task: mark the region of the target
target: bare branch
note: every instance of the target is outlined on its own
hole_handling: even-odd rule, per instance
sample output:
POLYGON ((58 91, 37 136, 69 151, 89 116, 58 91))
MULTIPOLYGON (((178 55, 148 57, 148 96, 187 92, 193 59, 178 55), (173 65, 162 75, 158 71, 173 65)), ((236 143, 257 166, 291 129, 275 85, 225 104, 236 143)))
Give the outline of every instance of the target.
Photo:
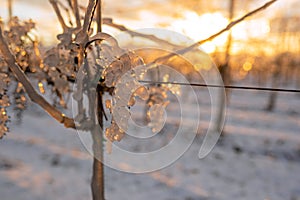
POLYGON ((182 46, 176 45, 169 42, 165 40, 159 38, 153 35, 140 33, 138 32, 133 31, 129 29, 123 25, 120 25, 113 22, 113 19, 109 18, 103 18, 103 24, 105 24, 112 27, 117 29, 121 31, 124 31, 131 35, 131 37, 140 37, 148 39, 157 43, 160 44, 173 48, 182 48, 182 46))
POLYGON ((63 18, 60 10, 58 6, 57 0, 49 0, 49 1, 54 9, 55 12, 58 18, 59 22, 61 25, 63 29, 63 32, 66 32, 68 29, 68 27, 65 22, 63 18))
POLYGON ((79 12, 79 8, 78 1, 76 0, 72 0, 72 4, 74 15, 75 15, 76 23, 77 28, 81 28, 80 16, 79 12))
MULTIPOLYGON (((70 8, 69 7, 64 5, 61 1, 57 1, 57 4, 64 10, 65 10, 66 13, 69 21, 70 26, 73 27, 73 21, 72 23, 70 8)), ((72 6, 71 8, 72 13, 73 11, 72 6)))
POLYGON ((24 87, 28 95, 31 100, 39 105, 55 119, 66 127, 69 128, 75 128, 75 124, 73 119, 67 117, 62 113, 54 107, 47 102, 42 96, 37 93, 24 73, 16 63, 16 60, 9 48, 3 36, 1 26, 0 29, 0 50, 2 53, 4 57, 5 62, 7 63, 10 69, 14 74, 17 79, 24 87))
MULTIPOLYGON (((94 154, 93 168, 93 172, 91 185, 93 200, 104 200, 105 198, 104 191, 105 193, 104 187, 105 183, 104 182, 104 175, 103 152, 103 114, 105 114, 103 109, 103 105, 102 92, 104 91, 99 90, 100 85, 97 85, 96 91, 98 96, 93 96, 89 95, 89 100, 91 105, 92 100, 95 100, 95 102, 91 107, 92 111, 95 105, 97 109, 92 114, 96 117, 95 124, 99 123, 99 125, 94 128, 91 132, 93 140, 93 144, 92 146, 94 154)), ((102 34, 102 0, 98 0, 96 10, 97 33, 97 35, 102 34)), ((97 52, 100 58, 100 49, 98 45, 97 52)), ((96 92, 90 90, 88 93, 92 92, 92 94, 96 92)))
POLYGON ((96 7, 97 11, 96 18, 97 26, 97 30, 98 28, 97 32, 102 32, 102 22, 103 24, 102 19, 102 0, 99 0, 98 4, 97 5, 97 9, 96 7))
POLYGON ((13 15, 12 6, 12 0, 8 0, 8 14, 9 20, 11 20, 13 15))
POLYGON ((248 13, 234 21, 231 22, 223 29, 209 37, 203 40, 197 42, 188 47, 181 49, 173 53, 171 53, 167 55, 156 59, 152 64, 156 64, 169 59, 179 54, 180 55, 184 54, 205 43, 214 39, 219 36, 225 32, 230 30, 231 28, 253 15, 267 8, 277 1, 279 0, 271 0, 262 6, 248 13))
POLYGON ((93 16, 94 16, 94 12, 97 5, 98 0, 89 0, 89 2, 86 12, 85 16, 82 30, 83 32, 88 33, 92 20, 93 16))
POLYGON ((103 162, 103 146, 102 135, 98 134, 103 131, 99 124, 96 127, 95 125, 92 131, 93 144, 92 146, 94 155, 93 166, 93 173, 91 183, 92 194, 93 200, 105 200, 104 195, 104 190, 105 192, 104 185, 104 166, 102 162, 103 162))
POLYGON ((77 33, 76 38, 76 42, 79 44, 84 45, 89 42, 89 37, 88 33, 93 19, 96 6, 97 6, 98 0, 89 0, 89 3, 86 11, 85 14, 83 25, 81 31, 77 33))
POLYGON ((73 6, 71 0, 66 0, 70 8, 73 10, 73 6))

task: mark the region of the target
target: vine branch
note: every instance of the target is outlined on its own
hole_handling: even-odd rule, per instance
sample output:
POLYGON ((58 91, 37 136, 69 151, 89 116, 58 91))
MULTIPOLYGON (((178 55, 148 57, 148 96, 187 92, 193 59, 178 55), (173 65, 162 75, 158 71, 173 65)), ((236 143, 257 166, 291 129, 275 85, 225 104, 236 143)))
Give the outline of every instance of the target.
POLYGON ((102 15, 102 2, 103 1, 99 0, 97 4, 97 9, 96 7, 97 11, 96 15, 97 29, 97 33, 102 32, 102 22, 103 24, 102 15))
POLYGON ((93 16, 94 16, 94 14, 98 1, 99 0, 90 0, 85 14, 83 25, 82 31, 86 33, 88 33, 88 31, 89 31, 93 16))
MULTIPOLYGON (((104 114, 103 106, 102 91, 97 84, 96 92, 98 96, 93 96, 89 95, 89 100, 92 107, 91 108, 93 117, 97 118, 92 122, 95 123, 94 128, 91 132, 93 140, 93 144, 92 146, 94 155, 93 166, 93 172, 91 185, 93 200, 105 200, 104 177, 103 151, 103 112, 104 114), (93 109, 96 105, 96 110, 93 109), (92 105, 91 102, 95 102, 92 105)), ((96 20, 97 32, 96 37, 103 34, 102 31, 102 0, 98 0, 95 10, 96 11, 95 20, 96 20)), ((97 44, 97 56, 100 57, 101 50, 97 44)), ((89 93, 95 94, 95 91, 91 91, 91 86, 89 93)), ((91 37, 90 40, 91 42, 91 37)))
POLYGON ((8 0, 8 14, 9 20, 11 20, 13 15, 12 6, 12 0, 8 0))
POLYGON ((89 2, 85 13, 83 25, 80 31, 77 33, 76 38, 76 43, 81 44, 87 44, 89 40, 88 32, 89 32, 92 21, 93 21, 94 13, 95 12, 98 1, 99 0, 89 0, 89 2))
POLYGON ((76 26, 77 28, 81 28, 80 16, 78 2, 77 0, 72 0, 72 6, 76 21, 76 26))
POLYGON ((67 32, 68 28, 68 27, 65 22, 62 15, 60 10, 58 6, 58 4, 56 0, 49 0, 49 1, 51 4, 58 18, 60 24, 61 24, 63 31, 63 32, 67 32))
POLYGON ((181 48, 183 47, 169 42, 165 40, 159 38, 154 35, 140 33, 135 31, 133 31, 129 29, 123 25, 118 24, 114 23, 112 18, 103 18, 103 24, 104 24, 117 29, 121 31, 127 32, 131 37, 140 37, 148 39, 155 42, 159 44, 164 44, 162 45, 168 46, 172 48, 181 48))

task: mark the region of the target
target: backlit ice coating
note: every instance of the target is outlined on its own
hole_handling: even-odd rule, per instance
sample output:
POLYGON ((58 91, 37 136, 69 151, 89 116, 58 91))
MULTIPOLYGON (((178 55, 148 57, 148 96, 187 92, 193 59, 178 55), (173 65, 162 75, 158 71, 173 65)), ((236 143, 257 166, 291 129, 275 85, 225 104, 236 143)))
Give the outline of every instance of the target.
POLYGON ((154 106, 150 107, 150 108, 147 113, 147 114, 150 119, 150 121, 149 126, 150 126, 153 133, 157 133, 158 132, 163 128, 164 122, 164 110, 165 110, 164 106, 159 104, 155 104, 154 106))

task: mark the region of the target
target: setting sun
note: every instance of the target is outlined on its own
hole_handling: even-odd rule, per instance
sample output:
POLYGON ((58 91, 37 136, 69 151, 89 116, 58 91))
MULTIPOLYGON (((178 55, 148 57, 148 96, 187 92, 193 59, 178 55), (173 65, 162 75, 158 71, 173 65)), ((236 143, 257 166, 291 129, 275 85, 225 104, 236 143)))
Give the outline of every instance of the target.
MULTIPOLYGON (((228 23, 228 19, 224 18, 221 13, 207 13, 202 15, 198 15, 197 13, 190 11, 185 11, 182 18, 180 18, 171 23, 169 28, 177 32, 184 34, 192 39, 196 41, 207 38, 209 36, 215 33, 226 26, 228 23)), ((207 53, 211 53, 215 51, 217 47, 223 47, 226 42, 227 34, 224 34, 212 41, 205 44, 201 46, 207 53)))

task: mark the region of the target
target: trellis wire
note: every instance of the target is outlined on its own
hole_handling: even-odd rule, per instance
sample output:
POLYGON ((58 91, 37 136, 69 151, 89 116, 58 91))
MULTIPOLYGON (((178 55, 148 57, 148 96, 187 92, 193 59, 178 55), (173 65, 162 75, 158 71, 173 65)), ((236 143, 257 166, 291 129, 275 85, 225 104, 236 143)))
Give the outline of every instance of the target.
POLYGON ((276 88, 272 88, 264 87, 266 88, 258 87, 242 86, 224 85, 217 85, 207 84, 189 83, 172 82, 154 81, 144 81, 140 80, 139 82, 149 84, 168 84, 177 85, 188 86, 201 87, 220 88, 230 89, 245 90, 250 90, 265 91, 276 92, 295 93, 300 93, 300 89, 292 89, 276 88))

